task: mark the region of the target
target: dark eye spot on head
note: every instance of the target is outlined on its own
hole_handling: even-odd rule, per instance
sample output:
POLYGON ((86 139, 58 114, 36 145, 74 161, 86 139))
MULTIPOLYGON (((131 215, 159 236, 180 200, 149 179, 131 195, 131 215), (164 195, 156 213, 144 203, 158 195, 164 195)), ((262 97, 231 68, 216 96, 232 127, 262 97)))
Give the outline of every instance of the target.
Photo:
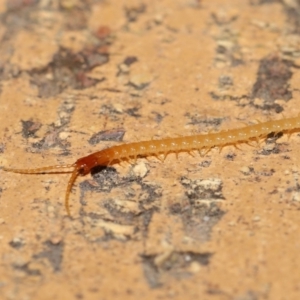
POLYGON ((86 174, 85 167, 81 167, 78 169, 78 173, 81 175, 85 175, 86 174))

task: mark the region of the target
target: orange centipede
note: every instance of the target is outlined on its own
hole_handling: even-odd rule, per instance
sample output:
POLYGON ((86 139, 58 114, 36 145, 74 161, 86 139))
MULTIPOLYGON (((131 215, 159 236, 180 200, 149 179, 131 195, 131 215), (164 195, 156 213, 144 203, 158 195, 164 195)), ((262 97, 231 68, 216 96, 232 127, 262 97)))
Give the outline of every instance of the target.
POLYGON ((73 184, 79 175, 86 175, 94 168, 98 166, 106 167, 123 161, 136 160, 137 158, 153 156, 164 159, 168 154, 173 153, 199 151, 201 154, 209 152, 214 147, 218 147, 221 149, 226 146, 232 145, 236 147, 241 143, 245 143, 249 144, 253 141, 258 141, 271 133, 279 134, 280 132, 290 134, 300 130, 300 113, 297 117, 280 119, 281 120, 272 120, 246 126, 242 128, 224 130, 214 133, 200 134, 171 138, 167 138, 155 140, 150 140, 121 144, 107 148, 78 159, 74 164, 58 165, 29 169, 23 169, 3 168, 5 171, 26 174, 39 174, 55 172, 60 173, 72 173, 68 183, 65 195, 65 206, 68 216, 70 216, 69 199, 73 184))

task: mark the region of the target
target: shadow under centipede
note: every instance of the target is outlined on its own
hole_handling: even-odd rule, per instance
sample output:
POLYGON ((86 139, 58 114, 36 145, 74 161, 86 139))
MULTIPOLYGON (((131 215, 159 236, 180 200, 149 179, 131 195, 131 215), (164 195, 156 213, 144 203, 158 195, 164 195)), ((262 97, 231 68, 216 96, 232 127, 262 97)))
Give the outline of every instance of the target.
POLYGON ((143 212, 145 209, 145 207, 159 199, 162 195, 160 188, 160 186, 153 184, 145 183, 141 178, 133 176, 124 177, 120 177, 118 173, 114 167, 97 166, 91 170, 91 174, 96 184, 92 184, 90 180, 86 180, 79 184, 81 192, 80 201, 85 206, 84 196, 87 191, 98 192, 102 192, 109 193, 114 188, 126 186, 130 186, 133 182, 140 186, 140 194, 137 194, 137 200, 139 203, 139 207, 143 212))
MULTIPOLYGON (((126 177, 120 177, 115 168, 99 166, 92 169, 91 174, 95 182, 95 184, 89 180, 86 180, 79 184, 80 188, 80 202, 82 206, 86 206, 85 198, 85 194, 87 191, 98 192, 96 193, 103 192, 107 194, 114 188, 122 188, 126 185, 130 189, 131 184, 134 183, 140 187, 138 188, 135 187, 133 194, 128 195, 126 194, 125 199, 129 198, 129 200, 135 199, 138 203, 138 211, 128 211, 124 212, 122 208, 112 199, 105 197, 99 202, 102 208, 107 211, 116 223, 124 225, 134 225, 136 232, 139 232, 145 238, 148 233, 148 228, 151 222, 153 214, 159 211, 160 202, 158 201, 162 195, 160 186, 143 181, 141 178, 132 176, 126 177)), ((81 217, 87 215, 92 219, 103 219, 103 215, 93 212, 86 212, 81 206, 80 213, 81 217)))
POLYGON ((111 167, 101 166, 97 166, 92 169, 91 170, 91 174, 92 178, 96 181, 96 185, 92 184, 90 180, 85 180, 79 184, 80 189, 81 193, 80 200, 81 204, 85 205, 84 196, 87 191, 102 192, 110 192, 113 187, 117 186, 117 185, 120 181, 120 179, 117 173, 116 169, 115 169, 111 167))
POLYGON ((266 144, 268 141, 268 139, 273 139, 275 141, 281 137, 283 136, 283 132, 277 132, 279 133, 272 132, 268 134, 266 138, 266 144))
POLYGON ((91 170, 91 174, 94 178, 94 175, 103 171, 104 170, 108 170, 110 169, 115 171, 115 169, 110 167, 104 166, 97 166, 95 167, 91 170))

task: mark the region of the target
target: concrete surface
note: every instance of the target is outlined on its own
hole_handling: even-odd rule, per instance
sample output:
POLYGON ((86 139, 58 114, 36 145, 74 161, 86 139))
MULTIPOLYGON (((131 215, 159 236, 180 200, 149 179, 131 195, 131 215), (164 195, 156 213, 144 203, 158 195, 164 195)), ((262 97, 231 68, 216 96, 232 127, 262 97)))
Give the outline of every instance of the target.
MULTIPOLYGON (((0 166, 26 168, 68 163, 95 151, 120 143, 241 127, 259 120, 278 119, 299 114, 300 44, 300 2, 295 0, 226 0, 154 0, 150 1, 86 0, 1 0, 0 87, 0 166)), ((67 217, 64 207, 64 195, 69 174, 22 175, 0 171, 0 299, 196 299, 221 300, 300 299, 300 191, 299 187, 300 137, 296 132, 289 139, 285 136, 270 137, 255 148, 246 145, 213 150, 204 157, 180 154, 178 159, 172 154, 162 163, 154 158, 140 159, 134 164, 116 165, 78 179, 71 197, 72 218, 67 217)))

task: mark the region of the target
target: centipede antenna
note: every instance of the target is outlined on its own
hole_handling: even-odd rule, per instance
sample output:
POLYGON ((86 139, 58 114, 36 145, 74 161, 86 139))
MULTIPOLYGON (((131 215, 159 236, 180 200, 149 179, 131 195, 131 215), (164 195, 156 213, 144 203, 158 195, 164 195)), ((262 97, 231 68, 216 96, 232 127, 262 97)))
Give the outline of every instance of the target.
POLYGON ((19 169, 9 168, 3 167, 3 170, 9 172, 24 174, 33 174, 52 173, 56 173, 54 172, 61 173, 70 173, 74 171, 72 170, 66 170, 64 169, 73 168, 74 170, 75 164, 68 164, 66 165, 58 165, 45 167, 30 169, 19 169))
POLYGON ((79 174, 79 173, 78 169, 76 169, 73 171, 68 183, 66 192, 65 197, 65 208, 69 217, 71 216, 69 205, 69 196, 71 192, 72 188, 73 185, 75 181, 79 174))

